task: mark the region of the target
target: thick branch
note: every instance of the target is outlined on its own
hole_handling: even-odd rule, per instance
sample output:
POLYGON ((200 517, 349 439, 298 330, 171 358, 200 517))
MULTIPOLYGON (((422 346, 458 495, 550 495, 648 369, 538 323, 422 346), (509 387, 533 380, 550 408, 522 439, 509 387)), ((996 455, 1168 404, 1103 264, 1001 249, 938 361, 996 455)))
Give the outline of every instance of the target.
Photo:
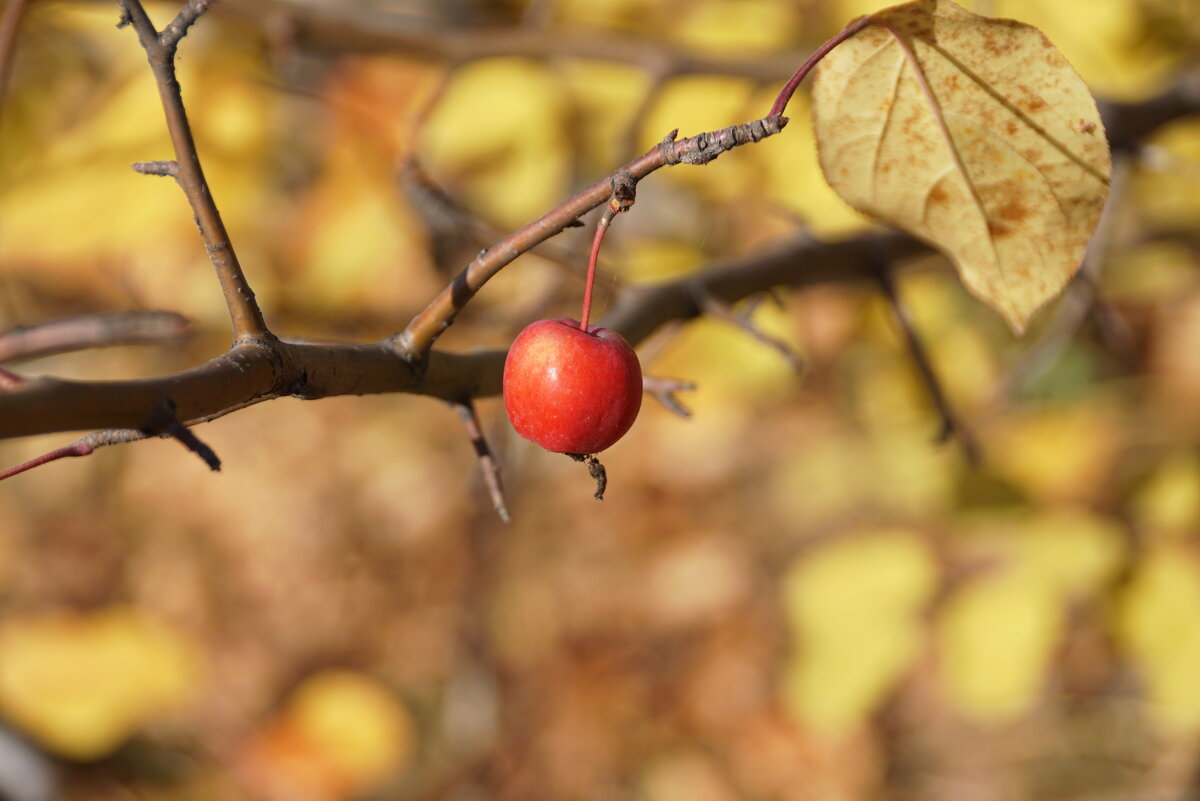
POLYGON ((272 338, 255 297, 243 272, 203 172, 175 73, 174 59, 179 40, 213 0, 191 0, 161 34, 155 28, 138 0, 120 0, 125 21, 133 26, 150 64, 158 89, 175 155, 176 168, 173 174, 183 190, 191 207, 205 246, 216 271, 232 321, 235 341, 272 338))
MULTIPOLYGON (((0 438, 82 429, 151 429, 155 410, 165 397, 175 403, 177 417, 186 425, 208 421, 259 402, 289 395, 305 399, 397 392, 430 396, 455 403, 500 394, 505 351, 483 350, 459 355, 433 350, 421 370, 399 354, 389 341, 363 345, 337 345, 281 342, 241 345, 207 364, 168 376, 128 381, 84 382, 35 377, 0 395, 0 438)), ((871 279, 881 256, 893 265, 909 256, 930 252, 925 245, 898 234, 882 234, 825 244, 800 235, 757 257, 727 262, 681 281, 625 290, 600 324, 618 330, 635 345, 667 322, 693 318, 702 313, 695 299, 710 296, 728 304, 775 286, 800 286, 871 279)))

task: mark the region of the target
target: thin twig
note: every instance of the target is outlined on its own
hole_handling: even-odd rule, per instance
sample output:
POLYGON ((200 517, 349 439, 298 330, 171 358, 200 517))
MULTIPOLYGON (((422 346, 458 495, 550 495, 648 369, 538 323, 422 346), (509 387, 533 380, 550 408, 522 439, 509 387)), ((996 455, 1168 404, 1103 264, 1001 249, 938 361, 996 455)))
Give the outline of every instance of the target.
POLYGON ((554 209, 480 254, 423 310, 412 320, 404 331, 392 338, 393 345, 404 358, 419 364, 437 339, 488 280, 523 253, 573 224, 582 215, 611 199, 615 180, 626 175, 630 181, 637 182, 661 167, 682 163, 697 165, 706 164, 732 148, 764 139, 781 131, 787 122, 786 118, 776 116, 699 134, 682 140, 676 140, 674 132, 645 154, 597 182, 554 209))
POLYGON ((174 438, 197 455, 214 471, 220 471, 220 461, 213 450, 201 441, 175 417, 174 403, 164 398, 155 408, 148 427, 140 429, 109 429, 95 432, 26 462, 0 472, 0 481, 63 458, 87 456, 102 447, 139 441, 155 436, 174 438))
POLYGON ((484 482, 488 490, 495 511, 503 522, 510 522, 511 518, 507 507, 498 464, 483 433, 472 401, 468 400, 460 403, 451 403, 464 427, 478 458, 484 482))
POLYGON ((0 120, 3 116, 4 101, 12 69, 16 42, 16 36, 22 16, 27 4, 25 0, 8 0, 4 10, 3 16, 0 20, 0 120))
POLYGON ((132 164, 131 167, 135 172, 146 175, 177 177, 178 173, 178 162, 171 160, 169 161, 160 161, 138 162, 132 164))
MULTIPOLYGON (((468 237, 478 245, 488 244, 505 236, 506 232, 480 218, 467 209, 430 175, 415 156, 409 156, 403 163, 400 174, 405 189, 414 200, 427 224, 437 236, 453 236, 458 239, 468 237)), ((586 275, 586 267, 581 265, 573 250, 550 242, 542 242, 531 250, 537 255, 568 270, 581 278, 586 275)), ((608 290, 621 287, 621 280, 610 275, 603 287, 608 290)), ((583 227, 582 221, 577 220, 566 227, 583 227)))
POLYGON ((220 471, 221 461, 211 447, 204 443, 189 429, 181 423, 176 414, 174 402, 169 398, 163 398, 153 412, 149 426, 144 433, 173 438, 199 457, 213 471, 220 471))
POLYGON ((64 458, 87 456, 99 448, 109 445, 120 444, 147 439, 145 432, 129 429, 114 430, 95 432, 33 459, 0 472, 0 481, 42 465, 64 458))
POLYGON ((139 0, 120 0, 124 13, 123 22, 132 25, 146 54, 157 85, 175 155, 176 169, 174 174, 185 194, 193 212, 207 251, 216 271, 231 318, 235 340, 273 340, 251 288, 243 272, 203 172, 176 76, 174 59, 179 41, 213 0, 191 0, 161 34, 156 30, 139 0))
POLYGON ((695 383, 689 381, 648 375, 643 375, 643 392, 653 397, 667 409, 678 416, 686 418, 690 417, 692 413, 677 397, 677 393, 687 391, 694 391, 696 387, 695 383))
POLYGON ((5 363, 100 347, 135 344, 158 344, 182 339, 192 334, 191 321, 177 313, 160 311, 138 311, 83 316, 26 327, 16 327, 0 334, 0 363, 5 363))
POLYGON ((954 412, 947 398, 924 345, 917 333, 913 322, 897 293, 893 279, 888 269, 879 269, 876 274, 878 283, 902 332, 911 357, 916 365, 929 395, 940 415, 942 424, 939 440, 944 442, 953 436, 959 440, 970 463, 975 466, 980 463, 981 457, 978 444, 971 432, 963 425, 954 412))
POLYGON ((164 48, 174 48, 187 33, 190 28, 215 0, 189 0, 177 15, 174 20, 165 27, 158 37, 160 45, 164 48))
POLYGON ((747 334, 755 340, 778 352, 789 364, 796 373, 803 373, 805 368, 804 360, 790 344, 762 330, 753 323, 749 315, 736 314, 731 305, 708 294, 703 294, 697 299, 697 304, 705 314, 733 325, 747 334))

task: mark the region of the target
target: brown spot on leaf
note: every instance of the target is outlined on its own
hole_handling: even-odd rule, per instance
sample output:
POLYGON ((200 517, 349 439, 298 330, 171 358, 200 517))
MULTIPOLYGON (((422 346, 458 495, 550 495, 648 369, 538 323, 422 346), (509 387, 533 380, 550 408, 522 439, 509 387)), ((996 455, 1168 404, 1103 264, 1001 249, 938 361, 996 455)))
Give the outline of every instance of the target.
POLYGON ((1048 104, 1041 98, 1035 95, 1028 95, 1021 98, 1017 103, 1018 108, 1024 112, 1032 114, 1042 112, 1048 108, 1048 104))
POLYGON ((1010 226, 995 220, 988 220, 988 231, 990 236, 994 239, 999 239, 1008 236, 1011 232, 1010 226))
POLYGON ((1006 203, 996 210, 995 215, 998 219, 1010 223, 1018 223, 1030 216, 1028 209, 1020 199, 1015 197, 1008 200, 1006 203))

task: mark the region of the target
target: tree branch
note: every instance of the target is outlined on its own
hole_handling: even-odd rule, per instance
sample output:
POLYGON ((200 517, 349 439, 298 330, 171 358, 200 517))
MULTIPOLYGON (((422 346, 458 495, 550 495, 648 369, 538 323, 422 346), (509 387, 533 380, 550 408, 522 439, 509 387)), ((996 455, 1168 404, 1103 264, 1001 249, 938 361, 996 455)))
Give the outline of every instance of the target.
POLYGON ((503 522, 510 522, 511 518, 507 507, 501 479, 499 466, 488 444, 478 420, 473 402, 469 400, 460 403, 451 403, 462 423, 478 458, 484 482, 491 498, 494 510, 503 522))
MULTIPOLYGON (((137 0, 120 0, 126 22, 135 28, 155 76, 175 151, 174 172, 190 203, 225 294, 235 332, 235 347, 205 364, 175 374, 143 380, 86 382, 41 378, 21 380, 0 394, 0 438, 68 430, 101 429, 94 441, 142 436, 155 429, 156 412, 170 402, 180 426, 208 421, 258 402, 284 396, 312 399, 341 395, 401 392, 431 396, 458 404, 500 392, 504 350, 453 354, 431 349, 435 340, 487 280, 522 253, 576 223, 582 214, 610 200, 613 176, 627 173, 634 183, 662 166, 680 163, 703 164, 735 146, 756 141, 779 131, 787 121, 779 115, 678 141, 673 136, 484 252, 462 271, 400 334, 366 346, 281 342, 269 332, 240 267, 202 173, 175 76, 173 57, 178 41, 210 3, 193 0, 160 35, 137 0)), ((618 331, 636 345, 667 321, 691 319, 703 313, 696 299, 709 297, 726 304, 773 287, 876 279, 881 262, 891 271, 906 257, 930 252, 926 245, 898 234, 875 234, 824 244, 803 233, 753 257, 726 262, 679 281, 623 289, 601 324, 618 331)), ((1106 123, 1121 136, 1142 136, 1155 126, 1196 109, 1192 92, 1179 90, 1156 100, 1149 124, 1140 118, 1137 106, 1106 106, 1106 123)), ((144 173, 173 174, 167 163, 141 163, 144 173)))
POLYGON ((26 327, 19 326, 0 334, 0 364, 99 347, 134 344, 153 344, 182 339, 192 333, 190 320, 176 313, 161 311, 138 311, 83 316, 26 327))
POLYGON ((0 118, 1 120, 5 96, 11 73, 16 43, 16 36, 26 5, 26 0, 9 0, 4 9, 3 16, 0 20, 0 118))
MULTIPOLYGON (((0 394, 0 438, 82 429, 148 428, 157 405, 166 397, 175 402, 178 418, 188 425, 212 420, 252 404, 287 395, 304 399, 397 392, 424 395, 456 403, 500 393, 505 350, 482 350, 461 354, 432 350, 419 370, 386 340, 372 344, 244 343, 204 365, 166 376, 130 381, 85 382, 46 378, 29 379, 12 391, 0 394)), ((599 324, 617 330, 635 346, 668 321, 692 319, 702 313, 695 299, 708 295, 728 304, 775 286, 800 287, 823 283, 871 280, 881 254, 891 266, 914 254, 929 253, 927 246, 901 234, 880 234, 824 244, 802 234, 754 257, 724 262, 694 276, 663 284, 626 288, 599 324)))
POLYGON ((980 463, 981 456, 978 444, 971 432, 962 424, 946 396, 928 353, 916 330, 914 323, 900 299, 891 275, 885 267, 877 271, 878 283, 893 312, 896 321, 900 328, 911 358, 916 366, 928 393, 941 418, 942 426, 939 439, 944 442, 953 436, 958 438, 971 464, 976 465, 980 463))
POLYGON ((523 253, 574 224, 580 216, 609 201, 613 194, 614 181, 625 179, 635 183, 661 167, 681 163, 703 165, 736 146, 759 141, 782 130, 788 120, 782 117, 769 117, 676 141, 674 132, 645 154, 600 180, 559 206, 480 254, 420 313, 412 320, 404 331, 391 339, 398 352, 419 361, 465 306, 488 280, 523 253))
POLYGON ((187 197, 209 256, 215 268, 231 318, 235 341, 262 340, 273 339, 236 255, 204 175, 182 99, 180 87, 176 77, 174 60, 179 41, 213 0, 190 0, 161 34, 156 30, 139 0, 120 0, 123 11, 122 23, 132 25, 146 54, 157 85, 175 155, 176 168, 173 174, 187 197))
POLYGON ((758 82, 775 81, 789 75, 804 53, 793 51, 748 56, 707 54, 637 36, 555 29, 551 31, 527 26, 476 25, 453 27, 446 25, 413 24, 412 16, 401 13, 388 13, 384 7, 353 3, 316 4, 291 0, 257 0, 252 3, 228 3, 219 7, 220 13, 258 20, 287 19, 297 43, 317 51, 366 53, 382 52, 458 64, 491 57, 520 56, 542 60, 561 56, 631 64, 655 73, 705 75, 734 75, 758 82))

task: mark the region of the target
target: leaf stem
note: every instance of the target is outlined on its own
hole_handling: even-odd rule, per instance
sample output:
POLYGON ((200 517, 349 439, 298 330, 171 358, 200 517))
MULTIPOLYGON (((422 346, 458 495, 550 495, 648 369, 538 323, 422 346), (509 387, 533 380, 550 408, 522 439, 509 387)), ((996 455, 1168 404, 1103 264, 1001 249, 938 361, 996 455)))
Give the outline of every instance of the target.
POLYGON ((840 44, 875 22, 872 16, 867 15, 858 18, 850 23, 837 34, 819 47, 795 72, 780 91, 767 117, 773 117, 782 114, 799 85, 813 68, 830 52, 840 44))

